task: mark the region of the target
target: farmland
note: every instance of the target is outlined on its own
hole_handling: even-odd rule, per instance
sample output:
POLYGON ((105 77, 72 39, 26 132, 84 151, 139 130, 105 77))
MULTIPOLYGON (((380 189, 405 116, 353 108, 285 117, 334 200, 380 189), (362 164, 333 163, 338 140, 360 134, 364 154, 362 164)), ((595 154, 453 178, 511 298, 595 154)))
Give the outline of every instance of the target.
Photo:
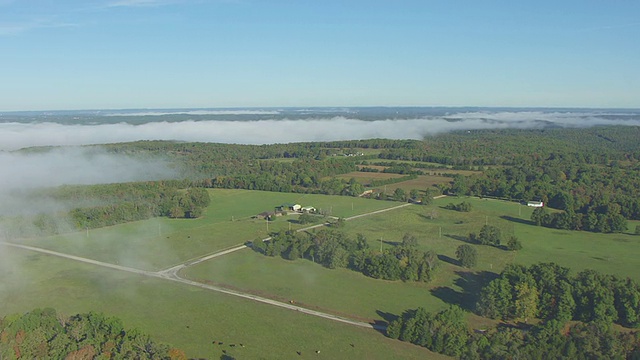
MULTIPOLYGON (((543 261, 554 261, 576 271, 587 268, 637 279, 638 260, 630 249, 637 247, 640 238, 627 234, 599 234, 555 230, 534 226, 527 222, 532 210, 516 203, 474 198, 465 198, 474 208, 469 214, 442 209, 444 205, 461 199, 443 197, 429 206, 415 205, 347 222, 344 230, 350 234, 363 233, 373 247, 392 247, 408 232, 417 236, 420 248, 436 250, 443 263, 434 281, 430 284, 376 280, 346 269, 329 270, 304 259, 291 261, 263 256, 247 249, 187 268, 182 275, 199 281, 210 282, 283 301, 295 300, 300 306, 367 321, 387 322, 405 309, 421 306, 436 311, 453 302, 469 308, 474 300, 469 294, 483 282, 482 272, 498 272, 509 262, 528 264, 543 261), (477 246, 480 256, 479 266, 472 271, 457 266, 454 259, 456 248, 469 232, 476 231, 487 222, 521 238, 524 249, 516 253, 485 246, 477 246)), ((141 328, 161 340, 185 349, 192 356, 208 357, 224 349, 212 347, 211 341, 247 343, 243 356, 258 357, 267 352, 275 358, 288 357, 296 351, 308 352, 322 346, 323 354, 331 358, 348 356, 374 358, 435 356, 421 348, 387 339, 375 331, 360 329, 289 311, 163 281, 91 266, 11 249, 13 263, 4 265, 3 304, 6 312, 25 311, 36 306, 54 306, 67 313, 97 309, 123 318, 128 325, 141 328), (272 332, 273 327, 293 333, 272 332), (19 267, 25 272, 13 271, 19 267)), ((330 209, 334 215, 344 217, 390 207, 398 203, 357 198, 211 189, 214 200, 201 219, 157 219, 120 225, 83 232, 41 239, 24 239, 27 243, 113 263, 155 270, 246 241, 266 236, 266 221, 250 218, 256 213, 285 202, 296 202, 330 209)), ((270 231, 300 227, 291 215, 270 223, 270 231)), ((470 314, 471 326, 485 326, 491 322, 470 314)))
MULTIPOLYGON (((470 161, 463 153, 443 158, 416 150, 417 143, 405 148, 388 144, 379 154, 400 159, 440 159, 448 165, 433 170, 428 163, 391 161, 366 164, 379 172, 356 172, 361 162, 355 156, 333 157, 312 146, 301 152, 293 145, 259 149, 263 154, 252 154, 253 149, 240 146, 208 152, 209 145, 138 143, 134 147, 159 151, 175 148, 174 156, 211 155, 190 163, 193 171, 219 171, 197 179, 175 180, 171 183, 149 183, 137 188, 128 185, 94 188, 111 209, 124 209, 132 215, 143 207, 124 190, 133 189, 150 198, 170 199, 153 203, 163 210, 144 220, 103 227, 87 220, 102 220, 117 212, 78 212, 87 215, 72 224, 81 230, 46 237, 5 235, 5 240, 95 260, 85 263, 26 250, 2 246, 0 297, 3 314, 27 311, 36 307, 55 307, 65 313, 100 311, 123 318, 128 327, 137 327, 159 339, 184 349, 189 356, 210 358, 222 356, 288 358, 321 350, 317 358, 411 358, 436 357, 425 349, 383 337, 384 326, 406 310, 422 307, 433 313, 454 304, 461 306, 468 330, 493 327, 499 320, 483 318, 474 312, 480 289, 510 264, 553 262, 571 269, 572 274, 588 269, 639 281, 637 250, 640 237, 634 234, 638 225, 635 168, 594 156, 577 161, 585 164, 570 168, 572 157, 546 163, 538 157, 520 162, 497 156, 470 161), (289 202, 316 208, 323 215, 315 215, 316 223, 348 218, 346 223, 336 222, 337 231, 352 239, 361 235, 357 248, 366 252, 365 262, 388 258, 409 270, 412 257, 391 250, 425 252, 433 249, 440 265, 430 282, 378 280, 362 266, 347 266, 354 256, 333 267, 302 249, 292 257, 280 251, 270 252, 272 258, 244 246, 283 230, 302 230, 310 236, 304 239, 319 248, 313 237, 320 229, 304 229, 298 214, 275 216, 270 222, 256 216, 289 202), (546 219, 566 214, 567 223, 549 222, 540 227, 530 221, 533 209, 513 202, 485 198, 542 199, 552 207, 546 219), (524 245, 520 251, 508 251, 505 246, 489 246, 470 241, 469 233, 477 233, 485 225, 495 226, 502 234, 502 244, 513 235, 524 245), (413 193, 408 204, 332 194, 359 195, 370 180, 378 180, 378 190, 408 200, 398 189, 413 193), (187 216, 189 197, 181 196, 195 189, 211 198, 211 204, 193 216, 187 216), (477 264, 471 269, 461 267, 455 251, 462 244, 477 250, 477 264), (431 205, 418 205, 426 189, 433 189, 462 196, 436 199, 431 205), (445 205, 464 201, 470 205, 471 212, 448 210, 445 205), (118 194, 130 206, 118 208, 107 195, 118 194), (364 322, 350 325, 332 321, 336 316, 364 322), (411 234, 417 239, 404 249, 403 235, 411 234), (156 192, 164 186, 177 186, 174 192, 156 192), (302 159, 280 161, 294 153, 302 159), (458 169, 484 168, 491 167, 485 172, 458 169), (586 228, 593 232, 564 230, 571 228, 586 228), (242 342, 246 347, 232 349, 230 345, 242 342), (400 174, 381 172, 387 166, 400 174), (120 266, 114 269, 94 261, 120 266), (416 175, 417 168, 430 175, 416 175), (615 222, 617 228, 601 227, 615 222)), ((41 226, 39 230, 54 229, 68 229, 72 226, 41 226)), ((75 188, 67 187, 65 193, 74 195, 75 188)))
POLYGON ((320 210, 325 210, 334 216, 345 217, 389 207, 397 204, 367 199, 319 195, 216 189, 209 191, 214 202, 199 219, 177 219, 157 218, 88 231, 43 238, 24 239, 24 243, 97 260, 148 270, 159 270, 188 260, 192 258, 217 251, 258 238, 267 238, 268 231, 276 231, 290 228, 295 229, 301 227, 295 222, 296 216, 282 216, 269 223, 269 228, 264 220, 252 219, 254 215, 264 211, 272 211, 275 206, 290 202, 313 206, 320 210))
POLYGON ((372 279, 346 269, 329 270, 307 260, 290 261, 267 257, 251 252, 236 253, 212 262, 203 263, 188 269, 185 274, 190 278, 224 284, 265 296, 284 300, 293 299, 307 306, 357 318, 385 321, 385 314, 399 314, 403 309, 423 306, 434 311, 444 308, 447 303, 464 301, 466 307, 472 306, 473 298, 465 298, 464 294, 478 287, 483 279, 473 275, 481 272, 498 273, 510 262, 528 264, 553 261, 576 272, 589 268, 608 273, 640 280, 635 269, 640 263, 631 250, 640 243, 640 237, 628 234, 598 234, 557 230, 537 227, 527 222, 532 209, 516 203, 474 198, 465 198, 475 209, 467 214, 443 209, 442 206, 451 201, 462 201, 455 198, 437 199, 432 207, 412 206, 373 216, 361 218, 347 223, 345 230, 353 236, 357 233, 365 234, 372 247, 389 247, 400 241, 405 232, 416 234, 421 248, 435 250, 443 261, 436 280, 429 284, 392 282, 372 279), (478 267, 472 271, 457 266, 454 259, 456 247, 464 243, 469 232, 476 232, 487 222, 500 228, 505 235, 514 234, 522 241, 524 249, 514 252, 486 246, 477 246, 480 257, 478 267), (436 218, 428 218, 435 212, 436 218))

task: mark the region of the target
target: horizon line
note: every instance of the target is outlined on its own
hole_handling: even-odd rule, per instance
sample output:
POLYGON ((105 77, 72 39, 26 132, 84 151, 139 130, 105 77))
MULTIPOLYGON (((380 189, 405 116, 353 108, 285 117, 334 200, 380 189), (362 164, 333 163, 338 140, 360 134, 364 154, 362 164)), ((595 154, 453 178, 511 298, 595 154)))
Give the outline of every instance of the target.
POLYGON ((35 110, 0 110, 0 115, 14 113, 45 113, 68 112, 91 112, 114 111, 139 111, 160 110, 169 111, 192 110, 248 110, 267 109, 271 110, 282 109, 360 109, 383 108, 416 109, 414 108, 434 109, 438 108, 449 109, 505 109, 532 110, 536 109, 545 110, 613 110, 640 111, 640 107, 622 107, 554 106, 490 106, 468 105, 367 105, 345 106, 331 106, 240 106, 218 107, 156 107, 122 108, 97 108, 57 109, 35 110))

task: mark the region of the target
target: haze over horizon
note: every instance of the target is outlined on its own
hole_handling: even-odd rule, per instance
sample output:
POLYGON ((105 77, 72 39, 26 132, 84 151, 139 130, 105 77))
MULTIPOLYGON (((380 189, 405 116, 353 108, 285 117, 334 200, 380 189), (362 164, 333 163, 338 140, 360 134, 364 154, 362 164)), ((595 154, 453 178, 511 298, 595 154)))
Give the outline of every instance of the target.
POLYGON ((0 0, 0 112, 97 109, 169 109, 186 108, 358 106, 430 106, 604 108, 640 108, 640 48, 636 43, 640 35, 640 2, 568 1, 559 2, 465 1, 458 2, 426 1, 359 1, 159 0, 20 1, 0 0))

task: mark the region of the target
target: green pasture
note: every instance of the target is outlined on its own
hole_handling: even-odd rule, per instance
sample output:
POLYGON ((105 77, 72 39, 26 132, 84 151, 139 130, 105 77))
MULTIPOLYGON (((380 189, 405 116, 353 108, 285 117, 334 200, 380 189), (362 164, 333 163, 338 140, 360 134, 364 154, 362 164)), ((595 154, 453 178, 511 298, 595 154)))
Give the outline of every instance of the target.
MULTIPOLYGON (((344 229, 353 236, 360 233, 367 237, 372 248, 388 248, 401 241, 406 232, 418 237, 420 247, 425 250, 432 249, 438 253, 441 260, 441 267, 434 281, 428 284, 395 282, 371 279, 347 269, 330 270, 304 259, 293 261, 268 257, 246 250, 189 268, 183 274, 190 278, 222 284, 285 301, 293 300, 304 306, 356 318, 384 321, 390 314, 397 315, 405 309, 423 306, 434 311, 444 308, 447 303, 455 303, 471 310, 476 300, 473 294, 491 277, 491 273, 498 273, 509 263, 533 264, 539 262, 555 262, 576 272, 588 268, 611 274, 640 280, 636 270, 640 265, 636 249, 640 242, 640 236, 625 234, 598 234, 582 232, 562 231, 535 226, 528 221, 533 209, 516 203, 488 199, 448 197, 436 200, 432 206, 411 206, 347 222, 344 229), (473 245, 479 252, 478 266, 470 270, 459 267, 455 259, 455 249, 465 243, 469 232, 478 232, 485 223, 499 227, 504 237, 515 235, 522 241, 524 248, 516 252, 488 246, 473 245), (443 209, 448 202, 458 203, 463 201, 472 202, 473 211, 466 213, 443 209)), ((482 323, 483 319, 472 317, 472 327, 482 323)))
MULTIPOLYGON (((640 281, 638 249, 640 236, 630 234, 600 234, 535 227, 529 220, 533 209, 516 203, 488 199, 447 197, 435 200, 430 206, 414 205, 348 221, 343 229, 355 237, 358 232, 365 235, 372 247, 390 247, 401 241, 405 233, 415 234, 422 249, 434 249, 441 259, 441 267, 434 281, 428 284, 395 282, 372 279, 346 269, 331 270, 303 259, 292 261, 267 257, 246 249, 187 268, 182 275, 194 279, 212 282, 283 301, 293 301, 305 307, 364 320, 386 321, 406 309, 421 306, 437 312, 451 302, 472 309, 478 288, 508 263, 555 262, 576 272, 588 268, 640 281), (470 270, 459 267, 455 259, 455 248, 465 243, 469 232, 478 232, 485 223, 499 227, 504 237, 516 235, 525 247, 517 252, 487 246, 473 245, 479 252, 478 266, 470 270), (444 209, 445 204, 469 201, 474 209, 467 213, 444 209)), ((40 307, 55 307, 69 314, 94 310, 121 317, 127 326, 139 327, 161 340, 186 350, 192 357, 219 358, 223 350, 238 358, 298 358, 297 351, 322 358, 435 358, 434 354, 413 345, 390 340, 374 330, 366 330, 164 280, 139 276, 25 251, 0 246, 0 299, 3 314, 40 307), (230 349, 211 344, 213 340, 229 343, 243 343, 247 347, 230 349)), ((251 217, 283 203, 297 203, 327 210, 335 216, 345 217, 395 206, 399 203, 348 197, 211 189, 212 203, 202 218, 193 220, 155 219, 42 239, 24 239, 26 243, 94 259, 145 269, 160 269, 250 240, 267 237, 267 222, 251 217)), ((269 223, 269 231, 300 228, 293 215, 280 217, 269 223)), ((489 321, 470 314, 471 326, 477 327, 489 321)), ((630 222, 629 228, 634 229, 639 222, 630 222)))
POLYGON ((398 205, 396 203, 349 197, 238 190, 215 189, 210 191, 212 202, 200 219, 180 219, 158 218, 44 238, 20 240, 24 243, 70 254, 146 270, 159 270, 207 254, 211 253, 258 238, 266 238, 271 231, 300 228, 296 221, 297 215, 281 216, 270 222, 251 218, 256 214, 266 211, 273 211, 275 207, 284 203, 298 203, 304 206, 311 206, 330 212, 333 216, 346 217, 398 205))
MULTIPOLYGON (((428 231, 434 233, 437 227, 442 226, 443 237, 447 234, 463 236, 471 231, 478 232, 485 223, 499 227, 504 236, 514 235, 520 239, 523 245, 523 250, 512 252, 495 249, 495 254, 481 251, 479 269, 488 271, 487 264, 493 264, 493 271, 499 271, 503 268, 495 263, 505 263, 509 261, 527 265, 539 262, 554 262, 571 269, 576 272, 586 269, 593 269, 605 273, 633 279, 640 282, 640 274, 637 270, 640 266, 640 259, 638 249, 640 245, 640 237, 631 233, 639 222, 630 221, 628 232, 620 234, 605 234, 582 231, 567 231, 536 226, 529 220, 534 208, 518 204, 520 203, 489 199, 447 197, 435 200, 434 205, 439 208, 451 202, 456 203, 464 201, 472 202, 473 210, 469 214, 438 208, 438 214, 443 215, 434 221, 425 219, 425 223, 432 223, 428 231), (510 255, 513 259, 504 262, 510 255), (489 255, 483 260, 483 253, 489 255)), ((477 245, 479 249, 488 247, 477 245)))
POLYGON ((66 315, 94 311, 121 318, 127 328, 138 328, 160 341, 184 350, 189 358, 219 359, 224 349, 229 356, 241 359, 290 359, 299 358, 330 359, 349 358, 372 359, 391 359, 446 358, 420 347, 387 338, 381 333, 255 302, 164 280, 126 273, 27 251, 0 246, 3 261, 0 265, 0 275, 3 280, 0 284, 0 316, 28 311, 35 308, 52 307, 66 315), (214 345, 213 341, 225 343, 214 345), (299 350, 303 356, 296 355, 299 350))
POLYGON ((284 260, 279 257, 268 257, 246 249, 186 269, 180 274, 194 280, 210 281, 286 302, 293 300, 298 305, 326 312, 358 319, 369 322, 373 320, 386 321, 385 314, 398 315, 408 308, 423 306, 436 311, 446 307, 445 303, 429 293, 432 284, 377 280, 347 269, 330 270, 304 259, 293 261, 284 260))

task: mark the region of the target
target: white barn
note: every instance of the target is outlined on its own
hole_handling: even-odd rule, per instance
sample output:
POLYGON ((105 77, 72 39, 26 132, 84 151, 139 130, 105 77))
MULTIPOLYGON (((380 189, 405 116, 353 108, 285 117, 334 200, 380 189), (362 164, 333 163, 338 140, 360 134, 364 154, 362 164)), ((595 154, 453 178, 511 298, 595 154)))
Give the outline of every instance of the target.
POLYGON ((529 201, 527 204, 527 206, 532 207, 543 207, 544 205, 545 204, 541 201, 529 201))

